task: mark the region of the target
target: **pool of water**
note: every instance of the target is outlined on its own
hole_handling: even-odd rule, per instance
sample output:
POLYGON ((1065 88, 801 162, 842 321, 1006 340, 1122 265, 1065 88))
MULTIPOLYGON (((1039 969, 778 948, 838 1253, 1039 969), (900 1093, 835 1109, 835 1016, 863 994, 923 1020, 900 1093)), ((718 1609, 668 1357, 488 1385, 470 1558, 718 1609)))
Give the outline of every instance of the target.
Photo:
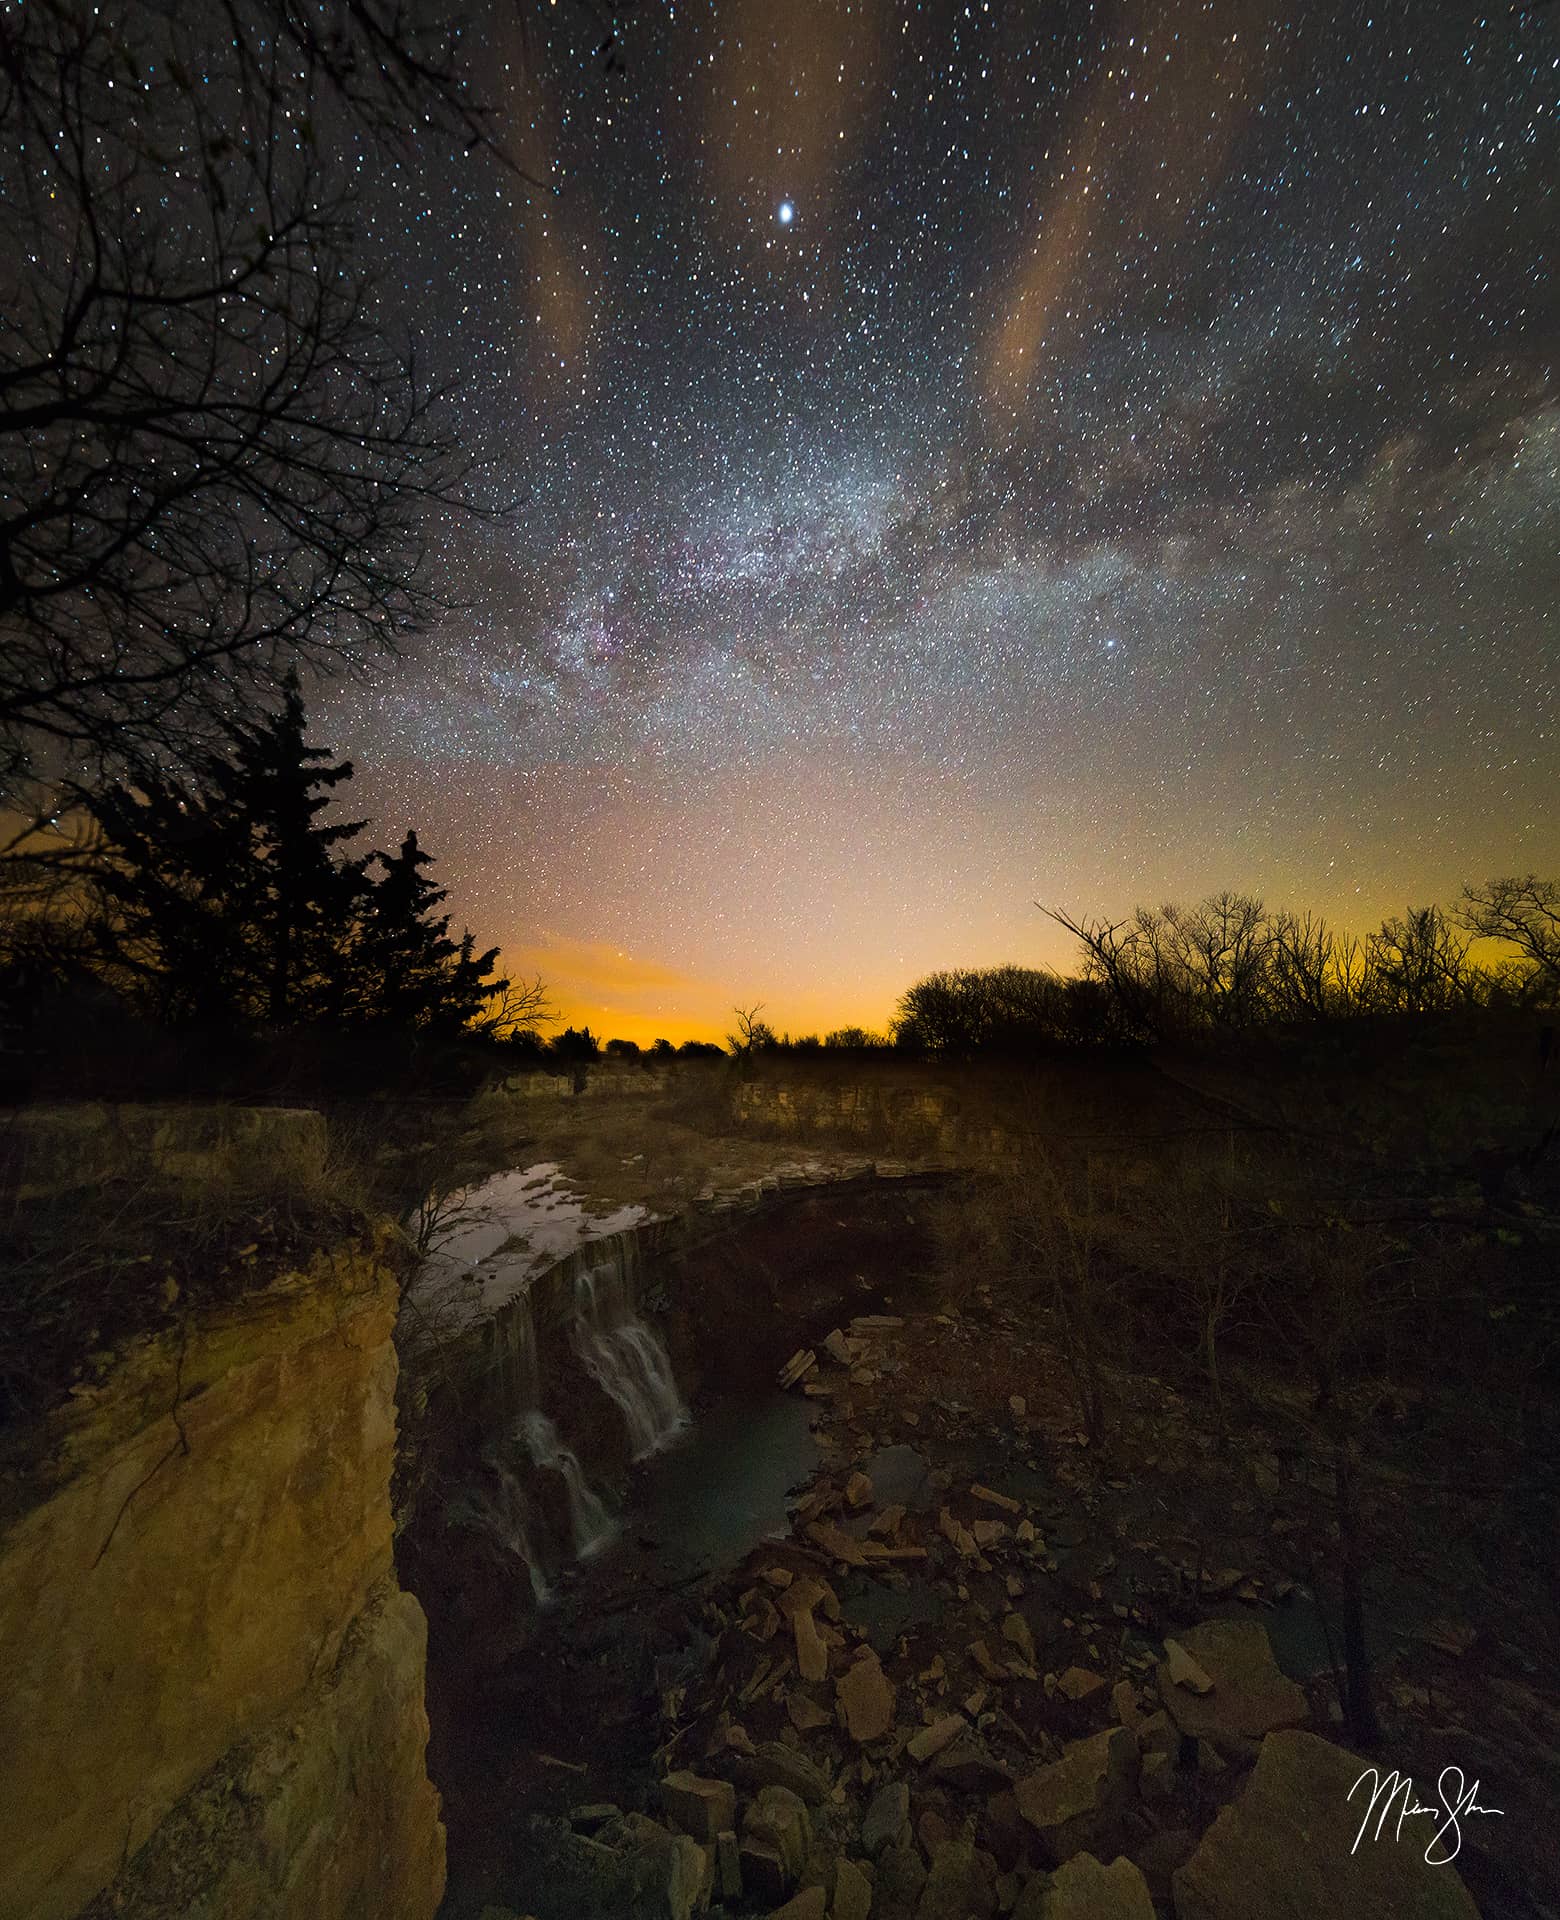
POLYGON ((658 1573, 672 1581, 729 1570, 769 1534, 788 1534, 787 1496, 815 1473, 820 1455, 809 1424, 810 1405, 799 1397, 777 1393, 714 1406, 697 1414, 686 1437, 638 1471, 622 1523, 623 1533, 655 1553, 658 1573))

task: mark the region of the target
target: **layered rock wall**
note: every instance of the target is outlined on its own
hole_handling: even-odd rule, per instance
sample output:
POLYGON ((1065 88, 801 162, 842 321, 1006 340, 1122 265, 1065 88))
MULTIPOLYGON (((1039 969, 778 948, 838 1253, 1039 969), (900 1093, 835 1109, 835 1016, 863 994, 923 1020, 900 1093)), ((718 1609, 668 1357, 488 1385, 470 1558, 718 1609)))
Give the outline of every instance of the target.
POLYGON ((389 1489, 395 1434, 395 1279, 384 1242, 320 1255, 311 1266, 131 1350, 101 1386, 83 1393, 52 1423, 45 1468, 10 1499, 0 1532, 0 1792, 9 1838, 0 1855, 0 1920, 70 1920, 103 1895, 105 1912, 428 1919, 443 1893, 443 1833, 423 1762, 423 1622, 419 1606, 394 1583, 389 1489), (156 1905, 157 1875, 178 1894, 156 1905))

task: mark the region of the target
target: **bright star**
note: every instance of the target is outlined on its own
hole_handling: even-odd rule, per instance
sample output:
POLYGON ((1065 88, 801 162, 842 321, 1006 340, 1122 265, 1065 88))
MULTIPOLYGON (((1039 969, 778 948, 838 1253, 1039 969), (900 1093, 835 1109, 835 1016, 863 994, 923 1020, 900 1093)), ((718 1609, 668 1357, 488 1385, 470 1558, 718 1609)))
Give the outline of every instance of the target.
POLYGON ((785 199, 780 205, 777 211, 777 217, 781 226, 788 226, 792 222, 795 212, 794 204, 785 199))

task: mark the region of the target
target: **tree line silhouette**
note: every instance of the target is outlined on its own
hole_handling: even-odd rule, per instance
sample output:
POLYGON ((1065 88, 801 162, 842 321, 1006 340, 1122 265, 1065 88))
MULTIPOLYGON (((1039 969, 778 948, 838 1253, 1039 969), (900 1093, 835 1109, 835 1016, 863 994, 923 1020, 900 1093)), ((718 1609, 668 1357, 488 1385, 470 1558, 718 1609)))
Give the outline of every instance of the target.
POLYGON ((343 1046, 355 1057, 355 1078, 393 1072, 441 1046, 477 1041, 540 1049, 536 1031, 546 1012, 541 982, 518 983, 497 974, 498 949, 479 950, 471 931, 453 932, 431 857, 412 830, 392 849, 358 850, 367 822, 341 819, 332 805, 354 770, 308 742, 303 697, 290 679, 276 710, 255 719, 228 721, 219 745, 194 753, 180 774, 148 774, 80 796, 72 852, 53 892, 8 914, 0 931, 0 1010, 13 1074, 90 1037, 112 1060, 144 1050, 145 1033, 162 1033, 191 1070, 202 1045, 232 1059, 286 1034, 295 1042, 292 1078, 311 1041, 322 1067, 341 1067, 343 1046))
POLYGON ((1254 895, 1225 891, 1192 906, 1141 907, 1125 920, 1075 919, 1060 910, 1041 908, 1082 947, 1082 965, 1073 976, 1015 965, 936 971, 913 984, 898 1002, 894 1041, 904 1051, 950 1056, 1112 1045, 1149 1045, 1376 1016, 1427 1016, 1501 1007, 1548 1011, 1560 1006, 1560 884, 1529 875, 1467 886, 1452 914, 1433 904, 1390 917, 1364 938, 1342 933, 1312 913, 1272 912, 1254 895), (1476 940, 1500 942, 1507 951, 1493 962, 1474 957, 1476 940))

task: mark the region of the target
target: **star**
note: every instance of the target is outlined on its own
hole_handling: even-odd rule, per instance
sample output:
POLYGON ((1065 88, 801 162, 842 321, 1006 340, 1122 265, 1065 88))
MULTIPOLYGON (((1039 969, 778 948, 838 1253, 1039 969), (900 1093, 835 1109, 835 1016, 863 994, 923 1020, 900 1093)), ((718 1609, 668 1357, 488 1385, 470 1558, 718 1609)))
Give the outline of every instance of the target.
POLYGON ((778 207, 776 216, 779 223, 783 226, 788 226, 793 222, 795 215, 795 206, 790 200, 783 200, 778 207))

